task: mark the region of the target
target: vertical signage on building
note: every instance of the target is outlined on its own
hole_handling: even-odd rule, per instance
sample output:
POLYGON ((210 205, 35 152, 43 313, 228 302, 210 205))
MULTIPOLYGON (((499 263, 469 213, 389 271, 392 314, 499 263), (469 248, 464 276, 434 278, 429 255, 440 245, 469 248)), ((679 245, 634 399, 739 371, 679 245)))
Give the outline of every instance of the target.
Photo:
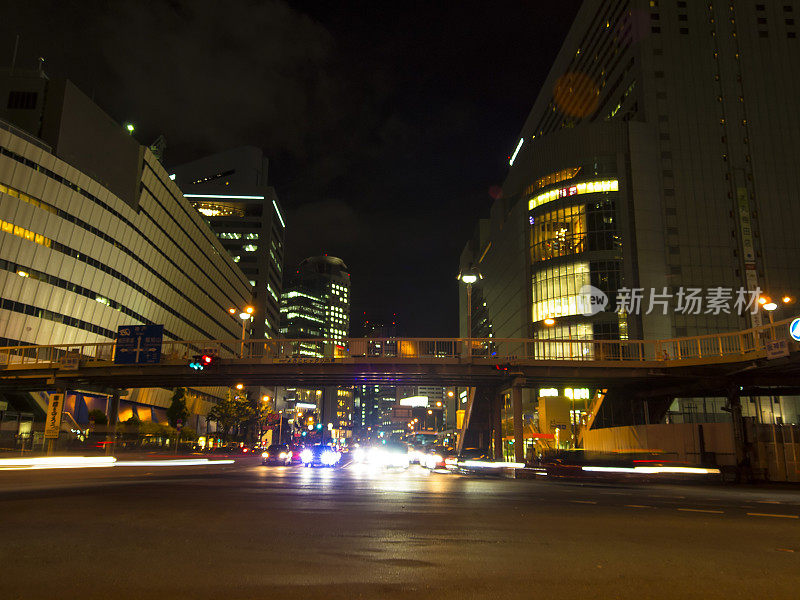
MULTIPOLYGON (((750 212, 746 187, 737 187, 736 191, 741 240, 742 240, 742 253, 745 271, 745 281, 747 290, 754 291, 759 288, 750 212)), ((762 325, 762 315, 760 311, 751 315, 752 322, 752 326, 757 327, 762 325)))
POLYGON ((64 393, 51 393, 47 411, 45 430, 45 439, 57 439, 59 434, 64 403, 64 393))

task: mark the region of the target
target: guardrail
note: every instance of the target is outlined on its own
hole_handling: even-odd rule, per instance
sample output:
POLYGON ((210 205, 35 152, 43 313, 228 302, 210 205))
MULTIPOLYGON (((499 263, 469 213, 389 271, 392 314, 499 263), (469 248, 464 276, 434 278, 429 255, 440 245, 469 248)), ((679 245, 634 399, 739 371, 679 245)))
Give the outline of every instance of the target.
MULTIPOLYGON (((353 360, 454 361, 491 361, 501 365, 512 365, 521 361, 599 361, 622 364, 650 362, 700 361, 715 362, 764 354, 768 342, 785 340, 792 349, 798 346, 789 336, 790 319, 743 331, 664 340, 501 339, 431 338, 350 338, 338 341, 310 339, 224 340, 162 341, 161 362, 174 362, 207 353, 226 359, 267 362, 332 362, 353 360)), ((116 342, 0 347, 0 368, 16 366, 23 367, 58 363, 64 368, 73 359, 85 365, 113 363, 116 342)))

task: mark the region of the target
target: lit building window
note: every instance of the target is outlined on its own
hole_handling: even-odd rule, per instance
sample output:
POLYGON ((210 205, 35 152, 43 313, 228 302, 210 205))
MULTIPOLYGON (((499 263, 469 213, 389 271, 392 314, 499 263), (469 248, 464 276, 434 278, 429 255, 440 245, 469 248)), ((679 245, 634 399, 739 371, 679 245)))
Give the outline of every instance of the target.
POLYGON ((242 235, 241 233, 229 232, 221 232, 219 235, 220 239, 231 240, 237 240, 241 239, 242 235))
POLYGON ((254 252, 258 250, 258 245, 248 244, 243 247, 244 252, 254 252))
POLYGON ((258 240, 259 238, 259 234, 257 233, 247 233, 244 235, 244 239, 249 240, 258 240))
POLYGON ((582 314, 585 308, 578 294, 582 286, 590 284, 590 270, 588 261, 557 266, 540 270, 534 273, 532 282, 533 290, 533 299, 532 318, 534 322, 542 321, 548 317, 553 317, 582 314))
POLYGON ((50 239, 42 235, 18 226, 12 224, 12 223, 0 220, 0 230, 34 242, 49 248, 52 242, 50 239))
POLYGON ((537 195, 529 200, 529 210, 533 210, 537 207, 560 198, 576 195, 592 193, 618 191, 618 180, 596 180, 598 181, 583 182, 568 187, 552 189, 537 195))

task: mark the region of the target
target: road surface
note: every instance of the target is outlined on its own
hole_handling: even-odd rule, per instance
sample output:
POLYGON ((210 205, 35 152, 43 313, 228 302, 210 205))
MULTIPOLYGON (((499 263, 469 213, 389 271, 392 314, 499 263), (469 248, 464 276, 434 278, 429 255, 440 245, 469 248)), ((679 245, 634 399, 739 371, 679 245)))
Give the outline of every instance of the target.
POLYGON ((0 598, 160 599, 429 598, 744 598, 797 599, 800 593, 800 493, 794 490, 722 486, 585 485, 563 482, 466 477, 428 472, 416 466, 401 472, 378 472, 351 466, 334 470, 262 466, 251 457, 229 465, 21 471, 0 471, 0 598))

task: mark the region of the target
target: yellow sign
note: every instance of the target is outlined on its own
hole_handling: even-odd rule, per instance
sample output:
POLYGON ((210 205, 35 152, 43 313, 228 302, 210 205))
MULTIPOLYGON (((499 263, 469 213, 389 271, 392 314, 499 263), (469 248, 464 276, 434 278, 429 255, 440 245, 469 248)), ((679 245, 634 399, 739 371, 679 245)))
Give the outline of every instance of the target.
POLYGON ((64 393, 54 393, 50 395, 47 413, 45 432, 45 439, 57 439, 59 436, 60 427, 62 416, 64 401, 64 393))

